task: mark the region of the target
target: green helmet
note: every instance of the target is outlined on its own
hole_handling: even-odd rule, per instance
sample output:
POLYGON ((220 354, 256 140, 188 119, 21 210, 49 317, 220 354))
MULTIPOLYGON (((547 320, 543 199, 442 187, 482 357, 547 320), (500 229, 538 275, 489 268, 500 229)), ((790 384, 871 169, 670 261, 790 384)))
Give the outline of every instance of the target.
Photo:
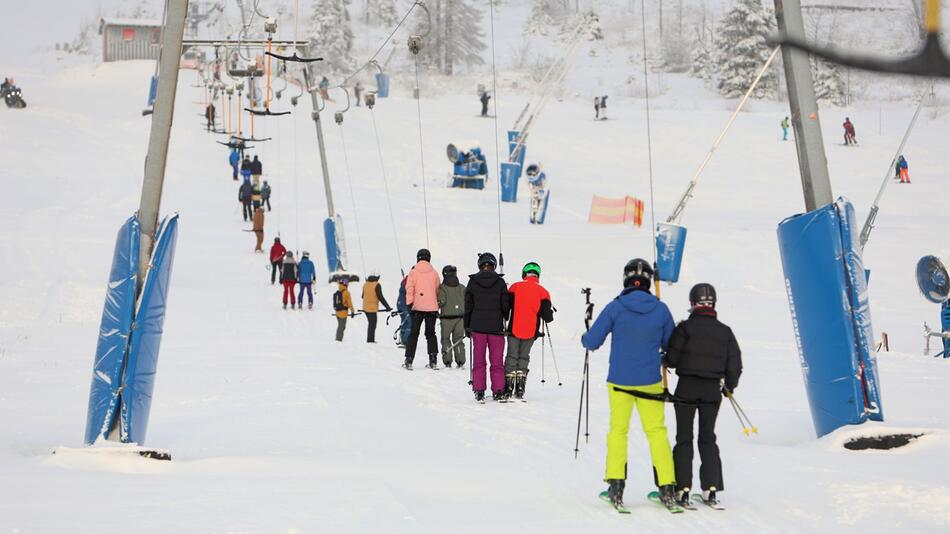
POLYGON ((535 276, 540 277, 541 273, 541 269, 539 265, 535 262, 529 262, 525 264, 522 270, 522 279, 526 278, 528 275, 533 273, 535 276))

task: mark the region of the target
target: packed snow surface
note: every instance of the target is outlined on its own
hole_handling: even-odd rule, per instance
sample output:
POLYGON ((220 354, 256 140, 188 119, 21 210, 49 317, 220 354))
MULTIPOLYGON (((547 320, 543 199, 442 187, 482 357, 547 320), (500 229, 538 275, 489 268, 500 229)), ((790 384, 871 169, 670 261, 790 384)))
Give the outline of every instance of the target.
MULTIPOLYGON (((162 211, 181 213, 181 227, 147 444, 170 451, 174 461, 160 462, 120 453, 84 454, 61 449, 81 446, 96 338, 116 231, 137 208, 150 119, 140 116, 153 63, 57 63, 27 56, 17 79, 30 106, 23 111, 0 109, 0 176, 7 194, 0 222, 0 532, 476 532, 514 527, 521 532, 890 532, 946 532, 950 525, 950 413, 944 400, 950 388, 950 364, 923 355, 922 322, 937 323, 937 308, 919 296, 912 275, 918 257, 948 249, 947 120, 925 112, 907 148, 912 185, 890 185, 866 253, 875 333, 888 332, 891 350, 878 356, 887 423, 842 431, 818 441, 814 436, 792 332, 775 235, 776 224, 803 208, 794 143, 780 140, 785 103, 757 102, 741 116, 704 174, 685 215, 689 234, 683 278, 661 292, 677 319, 685 318, 689 286, 702 280, 717 285, 722 320, 735 329, 746 368, 736 395, 760 432, 747 438, 726 405, 717 426, 725 473, 724 513, 703 509, 674 517, 642 497, 653 487, 648 452, 636 420, 632 425, 626 501, 634 513, 621 517, 601 501, 607 425, 606 348, 591 354, 590 435, 573 454, 582 368, 583 287, 591 287, 596 313, 619 292, 622 264, 636 256, 651 259, 650 186, 643 99, 611 98, 608 121, 596 122, 588 99, 552 101, 530 138, 527 160, 543 162, 553 194, 545 226, 529 225, 526 188, 517 203, 498 206, 495 173, 485 191, 447 189, 446 144, 460 138, 480 142, 491 163, 529 94, 498 91, 498 122, 479 118, 475 93, 422 97, 423 178, 415 101, 400 87, 374 110, 392 199, 398 258, 369 110, 353 107, 341 127, 324 118, 335 205, 345 220, 351 269, 381 272, 386 299, 395 303, 400 268, 408 269, 417 248, 429 246, 437 269, 448 263, 472 273, 477 252, 503 249, 509 282, 527 261, 538 261, 559 312, 551 328, 555 353, 535 347, 525 404, 474 404, 466 370, 426 370, 421 349, 412 373, 399 368, 402 358, 381 321, 377 345, 364 344, 365 320, 350 320, 344 343, 334 343, 329 286, 318 284, 314 311, 285 311, 240 212, 221 137, 204 132, 196 73, 181 72, 162 211), (644 228, 594 226, 585 219, 592 195, 640 197, 648 203, 644 228), (840 447, 850 436, 881 431, 927 433, 903 450, 851 452, 840 447), (342 153, 345 140, 352 191, 342 153)), ((291 250, 309 250, 324 280, 322 222, 327 212, 308 101, 288 117, 256 119, 255 134, 275 139, 256 146, 275 196, 266 221, 266 244, 279 233, 291 250)), ((667 74, 668 91, 652 103, 654 217, 664 221, 733 106, 703 91, 697 82, 667 74)), ((824 137, 835 194, 849 196, 863 218, 914 108, 907 102, 823 110, 824 137), (847 114, 856 123, 859 147, 841 146, 841 123, 847 114)))

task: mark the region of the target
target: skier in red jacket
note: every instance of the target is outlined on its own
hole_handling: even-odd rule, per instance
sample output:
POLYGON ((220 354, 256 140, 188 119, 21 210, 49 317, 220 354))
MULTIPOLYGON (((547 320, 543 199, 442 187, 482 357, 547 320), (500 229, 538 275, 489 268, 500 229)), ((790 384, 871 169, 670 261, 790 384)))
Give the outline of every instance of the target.
POLYGON ((510 312, 508 346, 505 362, 506 384, 505 399, 513 396, 517 399, 523 399, 526 383, 531 348, 538 337, 544 335, 541 331, 541 319, 546 323, 553 322, 553 311, 550 294, 539 282, 541 270, 537 263, 529 262, 522 268, 522 281, 511 285, 509 289, 510 312))
POLYGON ((853 124, 847 116, 843 126, 845 131, 844 136, 845 145, 856 145, 855 129, 853 124))
POLYGON ((282 245, 279 237, 276 237, 270 251, 269 256, 272 268, 271 277, 272 285, 275 284, 277 273, 280 272, 282 266, 284 254, 286 253, 286 248, 282 245))

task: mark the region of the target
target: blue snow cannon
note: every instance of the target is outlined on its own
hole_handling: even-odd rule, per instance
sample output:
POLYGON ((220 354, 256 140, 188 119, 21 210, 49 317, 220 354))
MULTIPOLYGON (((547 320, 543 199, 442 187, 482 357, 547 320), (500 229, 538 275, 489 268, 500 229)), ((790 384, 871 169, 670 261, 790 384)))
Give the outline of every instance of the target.
POLYGON ((932 254, 921 258, 918 262, 916 269, 916 278, 919 289, 926 300, 941 305, 941 323, 942 333, 935 333, 925 326, 925 334, 929 345, 929 339, 932 337, 943 338, 943 351, 935 355, 950 359, 950 267, 950 261, 945 261, 932 254))
POLYGON ((488 174, 487 161, 480 148, 476 143, 456 143, 447 145, 447 157, 453 165, 453 173, 448 186, 455 188, 484 189, 488 174), (469 147, 466 151, 463 147, 469 147))

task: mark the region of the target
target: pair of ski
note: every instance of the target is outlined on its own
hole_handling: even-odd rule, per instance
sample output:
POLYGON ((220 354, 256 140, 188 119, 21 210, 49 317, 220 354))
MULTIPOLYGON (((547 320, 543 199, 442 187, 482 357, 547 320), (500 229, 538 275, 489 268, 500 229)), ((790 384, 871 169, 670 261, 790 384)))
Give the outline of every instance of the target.
MULTIPOLYGON (((698 508, 691 503, 684 506, 678 503, 674 503, 668 505, 662 502, 657 491, 651 491, 647 496, 648 500, 666 509, 671 513, 675 514, 682 513, 686 510, 695 510, 698 508)), ((692 494, 691 497, 692 502, 704 505, 712 509, 723 512, 726 508, 719 503, 705 500, 701 494, 692 494)), ((611 502, 608 491, 604 491, 599 494, 600 499, 612 505, 618 513, 625 514, 631 513, 631 510, 624 505, 616 505, 611 502)))

